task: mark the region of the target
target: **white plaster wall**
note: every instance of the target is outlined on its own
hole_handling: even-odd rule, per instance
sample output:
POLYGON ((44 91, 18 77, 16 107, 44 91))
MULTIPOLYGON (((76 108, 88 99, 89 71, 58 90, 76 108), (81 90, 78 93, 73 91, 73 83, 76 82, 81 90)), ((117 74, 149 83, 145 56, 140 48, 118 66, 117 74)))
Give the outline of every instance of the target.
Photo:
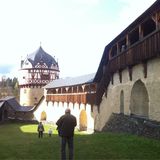
POLYGON ((40 121, 41 115, 42 112, 45 111, 47 115, 47 119, 46 120, 47 122, 51 122, 55 124, 60 117, 61 116, 64 114, 65 114, 65 110, 68 106, 70 108, 71 112, 71 114, 75 116, 77 120, 77 128, 79 128, 79 123, 80 115, 81 111, 86 109, 87 119, 87 129, 89 132, 93 132, 94 128, 94 120, 92 116, 91 115, 91 105, 87 104, 85 107, 85 104, 81 104, 75 103, 76 104, 70 103, 69 104, 60 102, 59 103, 55 102, 54 103, 50 101, 51 102, 46 103, 46 99, 44 99, 37 108, 38 109, 34 112, 34 116, 36 120, 40 121))
POLYGON ((87 129, 89 132, 93 132, 94 130, 94 120, 92 116, 91 115, 91 105, 90 104, 86 104, 86 108, 87 120, 87 129))
MULTIPOLYGON (((37 109, 35 110, 33 114, 34 114, 34 118, 38 121, 40 121, 41 117, 41 113, 44 111, 45 111, 47 115, 47 107, 46 109, 47 104, 45 100, 45 98, 39 105, 37 109)), ((47 118, 48 118, 48 117, 47 116, 47 118)))
POLYGON ((77 123, 77 128, 79 128, 79 104, 77 103, 74 104, 74 109, 71 113, 76 117, 77 123))
POLYGON ((48 105, 47 105, 45 110, 47 115, 47 121, 49 122, 53 122, 54 120, 54 116, 52 115, 53 109, 54 111, 53 102, 48 102, 48 105))

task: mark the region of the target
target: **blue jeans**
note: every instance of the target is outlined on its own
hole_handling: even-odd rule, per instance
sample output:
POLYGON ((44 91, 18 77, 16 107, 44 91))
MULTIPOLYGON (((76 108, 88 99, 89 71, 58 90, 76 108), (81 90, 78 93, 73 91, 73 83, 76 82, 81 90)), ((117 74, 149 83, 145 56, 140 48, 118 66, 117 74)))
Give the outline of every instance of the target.
POLYGON ((61 137, 61 158, 62 160, 66 160, 66 144, 68 144, 69 156, 69 160, 73 160, 73 137, 61 137))

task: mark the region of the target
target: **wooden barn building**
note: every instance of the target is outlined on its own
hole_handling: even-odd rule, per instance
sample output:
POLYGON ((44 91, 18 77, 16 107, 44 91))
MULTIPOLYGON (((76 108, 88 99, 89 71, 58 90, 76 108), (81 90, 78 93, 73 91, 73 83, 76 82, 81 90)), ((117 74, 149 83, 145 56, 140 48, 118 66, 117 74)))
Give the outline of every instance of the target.
POLYGON ((7 96, 9 97, 7 97, 0 99, 0 122, 11 120, 24 120, 22 121, 26 120, 29 121, 27 120, 32 120, 34 119, 33 115, 34 107, 32 106, 20 106, 20 104, 16 101, 15 97, 7 96))

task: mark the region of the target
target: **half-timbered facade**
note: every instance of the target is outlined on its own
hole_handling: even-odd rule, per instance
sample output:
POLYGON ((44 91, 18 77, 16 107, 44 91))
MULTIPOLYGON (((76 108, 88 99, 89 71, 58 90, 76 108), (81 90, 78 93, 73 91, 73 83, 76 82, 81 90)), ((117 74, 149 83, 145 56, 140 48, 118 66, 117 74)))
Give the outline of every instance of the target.
POLYGON ((27 55, 26 59, 22 60, 21 61, 21 68, 19 72, 19 77, 20 97, 20 104, 23 106, 33 106, 38 103, 38 102, 43 95, 43 89, 42 87, 44 86, 55 79, 58 79, 59 77, 59 67, 58 62, 56 62, 54 58, 43 50, 41 46, 33 53, 28 55, 27 55))

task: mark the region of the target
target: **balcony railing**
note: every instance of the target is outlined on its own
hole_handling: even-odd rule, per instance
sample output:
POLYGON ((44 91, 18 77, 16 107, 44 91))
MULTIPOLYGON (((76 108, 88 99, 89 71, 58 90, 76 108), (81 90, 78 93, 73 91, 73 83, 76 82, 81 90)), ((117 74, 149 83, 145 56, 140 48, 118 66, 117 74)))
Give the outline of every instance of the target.
POLYGON ((105 91, 107 88, 111 78, 110 75, 120 70, 122 70, 128 67, 133 66, 139 63, 142 63, 150 59, 160 56, 160 30, 159 30, 152 33, 146 37, 142 39, 143 40, 137 42, 133 45, 124 51, 120 54, 114 57, 110 60, 109 61, 106 67, 105 73, 102 78, 97 88, 96 100, 96 104, 99 105, 101 101, 105 91))
POLYGON ((38 78, 31 79, 33 78, 28 78, 28 79, 21 81, 20 84, 21 86, 26 85, 45 85, 52 81, 53 80, 46 80, 38 78))
POLYGON ((142 40, 133 45, 125 51, 115 57, 112 58, 109 62, 109 64, 110 72, 114 73, 115 72, 118 70, 121 70, 129 66, 135 65, 142 62, 157 56, 160 55, 160 30, 158 30, 149 35, 142 40))
POLYGON ((51 94, 46 96, 46 101, 59 102, 65 102, 69 103, 70 102, 75 103, 94 104, 96 93, 86 93, 78 94, 80 93, 76 94, 72 94, 73 93, 69 94, 51 94))

